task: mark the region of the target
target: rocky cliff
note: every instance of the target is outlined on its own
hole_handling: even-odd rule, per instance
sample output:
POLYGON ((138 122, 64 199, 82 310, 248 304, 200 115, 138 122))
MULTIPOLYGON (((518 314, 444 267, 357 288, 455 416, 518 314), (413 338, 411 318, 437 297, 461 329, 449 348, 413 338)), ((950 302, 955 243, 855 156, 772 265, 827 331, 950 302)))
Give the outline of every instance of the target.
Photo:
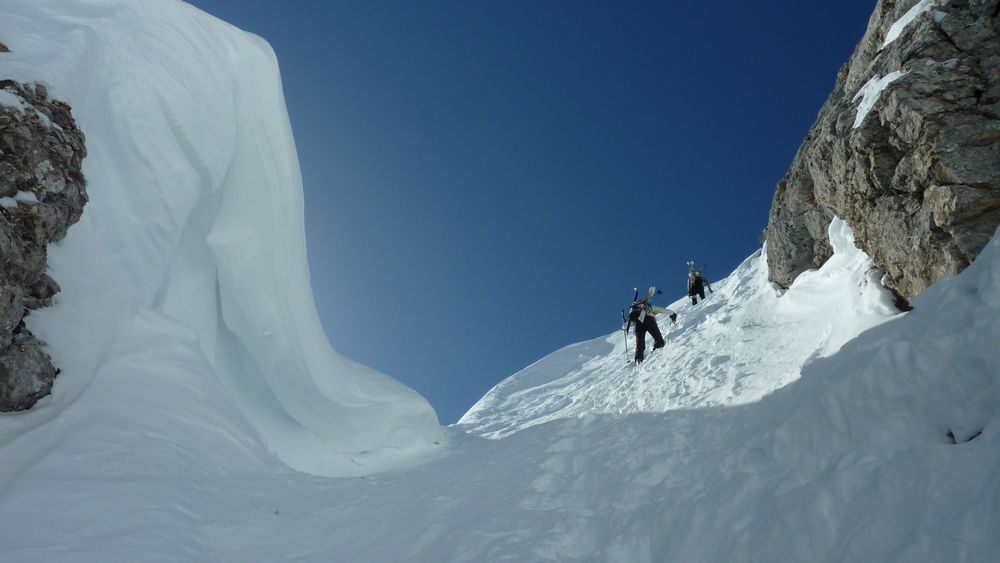
POLYGON ((857 243, 886 273, 885 283, 909 299, 943 275, 957 273, 973 261, 992 236, 1000 218, 1000 0, 879 0, 865 33, 848 63, 840 70, 834 88, 775 193, 766 236, 771 280, 787 287, 800 272, 820 265, 832 255, 826 229, 834 215, 844 218, 854 230, 857 243))
POLYGON ((0 80, 0 412, 28 409, 40 398, 48 394, 58 371, 44 350, 44 344, 32 335, 25 325, 24 318, 28 311, 48 305, 59 288, 56 282, 46 274, 46 251, 48 243, 63 239, 69 226, 79 219, 87 199, 80 163, 85 156, 84 137, 76 125, 66 104, 50 99, 44 87, 0 80))

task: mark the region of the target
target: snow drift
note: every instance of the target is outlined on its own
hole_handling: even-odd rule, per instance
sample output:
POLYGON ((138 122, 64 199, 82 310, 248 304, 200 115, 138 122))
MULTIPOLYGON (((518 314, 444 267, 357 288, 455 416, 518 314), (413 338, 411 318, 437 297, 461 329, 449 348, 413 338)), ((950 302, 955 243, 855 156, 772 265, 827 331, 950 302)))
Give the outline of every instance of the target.
MULTIPOLYGON (((64 288, 56 308, 33 316, 32 331, 48 342, 62 370, 50 400, 24 417, 2 420, 0 443, 67 410, 84 407, 92 395, 85 392, 117 359, 115 350, 124 341, 137 348, 150 347, 149 365, 130 366, 137 381, 157 364, 154 351, 197 344, 198 352, 189 361, 233 397, 254 429, 283 461, 301 470, 326 476, 371 471, 430 446, 441 437, 435 413, 422 397, 396 381, 332 352, 314 309, 305 251, 301 178, 274 54, 265 42, 178 1, 54 1, 16 0, 3 3, 0 33, 12 52, 0 57, 0 76, 45 83, 53 96, 70 102, 91 152, 83 165, 92 198, 83 218, 63 244, 51 250, 50 266, 64 288)), ((137 386, 113 389, 121 402, 135 401, 154 391, 137 386)), ((209 411, 217 407, 208 402, 199 406, 209 411)), ((180 399, 166 393, 160 400, 180 399)))

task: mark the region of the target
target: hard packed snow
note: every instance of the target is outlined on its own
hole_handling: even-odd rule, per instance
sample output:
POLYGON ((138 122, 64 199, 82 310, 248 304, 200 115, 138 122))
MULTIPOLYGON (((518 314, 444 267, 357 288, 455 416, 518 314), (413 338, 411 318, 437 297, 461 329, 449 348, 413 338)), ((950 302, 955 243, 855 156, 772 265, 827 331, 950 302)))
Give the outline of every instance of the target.
POLYGON ((677 300, 678 324, 665 330, 668 344, 637 367, 627 365, 623 332, 609 326, 609 334, 559 350, 498 385, 455 426, 439 429, 427 404, 408 389, 331 352, 315 319, 302 249, 301 198, 295 155, 272 55, 265 44, 177 1, 8 0, 0 10, 0 37, 17 49, 0 60, 0 73, 23 80, 42 80, 72 105, 91 149, 85 164, 91 198, 82 220, 50 254, 52 274, 63 288, 56 305, 28 317, 63 371, 51 396, 26 413, 0 415, 0 561, 993 561, 1000 550, 1000 419, 1000 361, 1000 237, 960 276, 941 280, 914 300, 914 311, 899 315, 843 221, 830 226, 835 255, 822 269, 805 273, 785 292, 767 282, 763 254, 752 255, 695 307, 677 300), (367 444, 400 444, 380 456, 348 452, 367 444))

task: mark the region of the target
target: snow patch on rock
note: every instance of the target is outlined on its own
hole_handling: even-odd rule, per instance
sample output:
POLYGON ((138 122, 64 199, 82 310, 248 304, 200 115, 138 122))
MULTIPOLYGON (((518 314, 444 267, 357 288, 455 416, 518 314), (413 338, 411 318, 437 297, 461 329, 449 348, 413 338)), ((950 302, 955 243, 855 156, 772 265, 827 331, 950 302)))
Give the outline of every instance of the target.
POLYGON ((877 75, 871 78, 857 93, 851 101, 857 101, 860 97, 861 99, 852 128, 857 128, 861 126, 867 116, 874 107, 882 93, 890 84, 908 73, 900 71, 894 71, 883 77, 877 75))
MULTIPOLYGON (((883 49, 898 39, 907 26, 923 13, 930 10, 933 5, 933 0, 921 0, 911 8, 901 17, 890 26, 883 43, 880 49, 883 49)), ((934 17, 937 18, 937 13, 934 17)))

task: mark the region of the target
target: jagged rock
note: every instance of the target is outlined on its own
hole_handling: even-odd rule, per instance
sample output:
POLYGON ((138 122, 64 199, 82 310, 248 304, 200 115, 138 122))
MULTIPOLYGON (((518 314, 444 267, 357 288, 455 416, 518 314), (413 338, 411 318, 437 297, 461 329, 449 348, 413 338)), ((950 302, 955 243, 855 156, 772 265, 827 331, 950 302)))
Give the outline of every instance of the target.
POLYGON ((27 310, 49 305, 60 286, 45 272, 47 245, 64 237, 69 227, 79 219, 87 199, 81 165, 85 154, 84 137, 77 127, 66 104, 49 99, 47 90, 42 85, 25 85, 7 80, 0 80, 4 103, 0 105, 0 411, 28 409, 42 396, 48 394, 57 371, 43 348, 44 344, 29 333, 22 322, 27 310))
POLYGON ((42 274, 39 280, 29 289, 29 293, 24 299, 24 307, 28 309, 36 309, 44 307, 51 306, 53 296, 61 290, 57 282, 47 274, 42 274))
POLYGON ((17 286, 8 286, 0 285, 0 350, 4 350, 12 343, 14 331, 20 323, 23 317, 25 308, 21 289, 17 286))
POLYGON ((777 185, 766 234, 771 280, 787 287, 801 271, 819 266, 832 254, 825 229, 834 215, 845 219, 854 230, 856 242, 887 274, 887 284, 909 299, 943 275, 959 272, 976 258, 1000 223, 1000 0, 880 0, 849 63, 840 70, 835 86, 794 159, 787 176, 777 185), (915 6, 920 11, 888 45, 886 40, 895 24, 915 6))
POLYGON ((1 42, 0 43, 0 52, 10 52, 6 45, 1 42))
POLYGON ((0 411, 16 411, 28 409, 43 397, 49 394, 57 372, 49 357, 43 350, 43 343, 26 331, 22 331, 14 336, 13 342, 0 357, 0 411))

